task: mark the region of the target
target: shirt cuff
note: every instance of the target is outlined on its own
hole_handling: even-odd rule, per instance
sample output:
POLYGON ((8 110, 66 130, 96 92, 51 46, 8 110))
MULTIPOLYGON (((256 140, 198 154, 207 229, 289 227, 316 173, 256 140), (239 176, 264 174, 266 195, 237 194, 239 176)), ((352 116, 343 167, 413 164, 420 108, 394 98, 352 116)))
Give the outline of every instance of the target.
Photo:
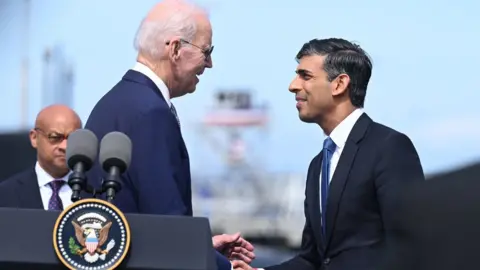
MULTIPOLYGON (((263 268, 253 268, 253 270, 266 270, 263 268)), ((235 270, 233 268, 233 265, 231 265, 231 270, 235 270)))

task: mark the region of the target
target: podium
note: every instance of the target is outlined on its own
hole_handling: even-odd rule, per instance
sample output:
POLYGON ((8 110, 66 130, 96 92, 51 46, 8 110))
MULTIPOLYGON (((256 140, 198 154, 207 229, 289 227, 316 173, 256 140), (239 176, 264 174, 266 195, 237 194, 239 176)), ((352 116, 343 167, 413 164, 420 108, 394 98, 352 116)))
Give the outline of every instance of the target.
MULTIPOLYGON (((217 269, 212 241, 211 231, 208 219, 197 217, 165 216, 126 214, 131 234, 131 240, 127 255, 123 261, 116 269, 151 270, 208 270, 217 269)), ((61 262, 57 256, 52 239, 53 230, 60 213, 61 212, 39 210, 0 208, 0 269, 32 270, 55 269, 67 269, 61 262)), ((91 267, 98 270, 103 269, 91 267)))

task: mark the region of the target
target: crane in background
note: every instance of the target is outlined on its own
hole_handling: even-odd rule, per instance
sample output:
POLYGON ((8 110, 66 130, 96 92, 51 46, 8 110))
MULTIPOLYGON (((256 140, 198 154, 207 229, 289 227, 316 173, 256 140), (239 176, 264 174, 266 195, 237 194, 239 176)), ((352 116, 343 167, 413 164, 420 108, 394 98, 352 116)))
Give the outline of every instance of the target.
POLYGON ((73 108, 74 86, 74 71, 73 66, 70 61, 66 58, 64 48, 58 45, 51 48, 50 47, 45 49, 43 57, 43 67, 42 74, 43 78, 42 101, 42 108, 53 104, 62 104, 73 108))
POLYGON ((29 63, 29 59, 30 37, 30 18, 31 0, 23 0, 24 7, 23 22, 23 52, 21 68, 21 92, 20 109, 21 111, 20 128, 24 129, 29 126, 29 63))
POLYGON ((267 137, 268 113, 266 105, 254 105, 252 101, 251 93, 240 90, 235 91, 219 91, 215 96, 215 103, 213 107, 204 117, 200 126, 199 134, 211 147, 220 157, 224 165, 225 170, 222 177, 225 185, 233 185, 242 183, 253 188, 242 190, 244 194, 248 193, 254 196, 258 196, 261 191, 259 183, 265 168, 261 158, 254 159, 252 156, 253 151, 247 147, 246 133, 251 132, 259 132, 256 137, 264 139, 267 137))
POLYGON ((267 162, 269 152, 267 148, 268 138, 269 113, 267 104, 255 104, 251 91, 243 90, 220 90, 214 96, 214 106, 205 114, 200 123, 197 133, 203 142, 207 142, 211 149, 219 156, 223 166, 223 172, 218 176, 205 176, 193 175, 193 190, 194 210, 196 215, 209 217, 213 230, 217 233, 241 231, 244 236, 250 239, 265 239, 269 242, 281 240, 283 244, 294 247, 300 244, 301 229, 304 224, 303 213, 303 207, 304 181, 302 176, 280 175, 269 172, 267 162), (253 142, 246 138, 255 138, 257 145, 252 148, 253 142))
MULTIPOLYGON (((72 64, 66 60, 65 54, 63 48, 57 45, 51 48, 46 48, 43 57, 43 66, 42 75, 43 79, 42 92, 42 101, 41 108, 53 104, 62 104, 73 107, 73 98, 74 72, 72 64)), ((30 49, 31 21, 31 12, 32 4, 31 0, 25 0, 21 2, 22 6, 22 19, 21 30, 22 46, 20 86, 20 129, 24 130, 30 126, 29 117, 29 105, 30 87, 29 83, 30 77, 30 60, 29 53, 30 49)))

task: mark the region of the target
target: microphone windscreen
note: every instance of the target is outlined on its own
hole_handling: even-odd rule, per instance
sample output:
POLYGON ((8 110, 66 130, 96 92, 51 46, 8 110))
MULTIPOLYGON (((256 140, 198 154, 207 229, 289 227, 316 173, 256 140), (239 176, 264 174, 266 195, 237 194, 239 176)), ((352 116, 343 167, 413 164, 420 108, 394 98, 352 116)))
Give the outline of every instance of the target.
POLYGON ((79 129, 69 134, 67 141, 67 145, 66 154, 68 167, 73 170, 74 165, 81 161, 85 167, 85 171, 88 171, 91 167, 97 156, 98 152, 98 140, 95 134, 89 130, 85 129, 79 129))
POLYGON ((118 167, 122 173, 127 169, 130 164, 132 152, 132 143, 129 137, 123 133, 115 131, 109 133, 105 135, 101 141, 100 146, 99 161, 104 170, 108 172, 112 166, 118 167))

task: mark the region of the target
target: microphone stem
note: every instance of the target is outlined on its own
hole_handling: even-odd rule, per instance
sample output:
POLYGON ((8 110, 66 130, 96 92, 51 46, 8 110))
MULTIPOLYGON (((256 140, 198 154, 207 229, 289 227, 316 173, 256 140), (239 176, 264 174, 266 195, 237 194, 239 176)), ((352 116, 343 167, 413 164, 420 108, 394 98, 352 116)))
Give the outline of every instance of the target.
POLYGON ((117 180, 116 178, 121 174, 120 170, 117 166, 113 166, 111 167, 110 167, 109 171, 109 175, 112 181, 113 180, 117 180))
POLYGON ((80 162, 76 163, 73 169, 74 172, 82 173, 85 172, 85 166, 83 162, 80 162))
POLYGON ((74 166, 72 171, 73 171, 71 175, 69 177, 68 183, 72 190, 72 194, 71 198, 72 202, 75 202, 81 199, 80 194, 80 193, 84 188, 86 184, 85 173, 84 175, 85 168, 85 164, 82 162, 77 162, 74 166))
POLYGON ((108 202, 113 203, 117 190, 121 189, 120 188, 120 185, 117 178, 119 177, 121 173, 120 169, 116 166, 112 166, 109 170, 109 174, 108 175, 105 183, 107 188, 106 189, 106 197, 108 202))

